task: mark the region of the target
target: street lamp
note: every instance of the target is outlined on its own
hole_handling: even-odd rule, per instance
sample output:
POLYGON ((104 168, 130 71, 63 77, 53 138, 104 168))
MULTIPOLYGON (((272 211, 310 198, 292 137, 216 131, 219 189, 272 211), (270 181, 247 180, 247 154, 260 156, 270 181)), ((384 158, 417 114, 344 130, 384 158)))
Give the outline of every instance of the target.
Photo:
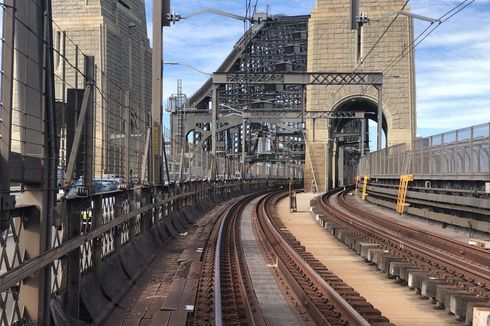
POLYGON ((212 74, 199 69, 191 65, 183 63, 171 61, 162 61, 163 65, 178 65, 186 67, 191 69, 195 71, 208 76, 212 76, 212 74))

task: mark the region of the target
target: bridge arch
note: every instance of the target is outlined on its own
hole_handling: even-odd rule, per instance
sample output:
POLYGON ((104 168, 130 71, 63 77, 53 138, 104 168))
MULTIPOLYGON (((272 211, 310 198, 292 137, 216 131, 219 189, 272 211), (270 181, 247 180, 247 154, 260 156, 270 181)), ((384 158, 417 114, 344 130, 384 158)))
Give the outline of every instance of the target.
MULTIPOLYGON (((350 111, 359 112, 364 112, 366 115, 366 119, 378 123, 377 116, 378 100, 371 96, 364 94, 352 94, 345 97, 336 102, 333 106, 332 111, 337 112, 346 112, 350 111)), ((383 105, 383 116, 382 127, 384 134, 385 145, 387 142, 389 121, 391 121, 391 112, 387 109, 386 105, 383 105)), ((335 127, 338 129, 342 128, 351 120, 347 119, 339 119, 335 127)))
MULTIPOLYGON (((373 142, 370 144, 370 140, 377 140, 376 132, 370 135, 369 120, 378 123, 378 102, 376 98, 363 94, 352 94, 337 101, 333 106, 332 111, 337 113, 346 112, 360 112, 364 113, 364 118, 346 118, 330 119, 329 124, 329 140, 332 144, 331 146, 332 158, 331 171, 332 187, 353 183, 355 178, 358 164, 362 150, 365 153, 376 148, 373 142), (364 127, 364 135, 361 134, 364 127)), ((387 115, 388 110, 384 106, 383 111, 382 127, 384 144, 387 144, 389 119, 387 115)))

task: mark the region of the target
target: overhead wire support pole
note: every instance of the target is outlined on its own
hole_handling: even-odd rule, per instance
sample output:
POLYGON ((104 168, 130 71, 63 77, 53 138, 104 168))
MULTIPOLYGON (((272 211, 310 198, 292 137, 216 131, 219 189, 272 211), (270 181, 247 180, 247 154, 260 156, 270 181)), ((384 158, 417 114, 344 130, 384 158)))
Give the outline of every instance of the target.
POLYGON ((0 121, 0 227, 3 231, 6 225, 9 223, 9 214, 8 210, 13 209, 15 204, 15 197, 10 195, 10 178, 9 165, 11 148, 12 116, 13 91, 14 55, 15 14, 15 0, 5 0, 4 5, 8 14, 4 15, 3 24, 3 33, 4 41, 9 47, 2 47, 2 67, 3 71, 1 85, 1 93, 2 103, 0 107, 1 112, 0 121))
POLYGON ((152 135, 152 153, 151 157, 152 175, 151 181, 155 187, 161 183, 161 161, 162 143, 161 138, 162 111, 161 107, 162 95, 162 60, 163 52, 162 48, 163 34, 163 25, 168 26, 167 16, 170 5, 170 0, 153 0, 153 15, 152 19, 153 25, 153 38, 152 61, 152 98, 151 113, 152 135))
POLYGON ((211 118, 212 124, 211 122, 212 145, 212 157, 210 173, 210 180, 215 180, 217 173, 217 137, 217 115, 218 105, 217 100, 218 96, 217 95, 217 91, 218 85, 213 84, 212 91, 212 99, 211 118))
MULTIPOLYGON (((44 99, 46 122, 45 121, 46 138, 45 142, 49 145, 45 148, 45 155, 48 159, 45 162, 48 178, 46 185, 48 186, 47 195, 46 219, 42 226, 44 237, 44 250, 49 250, 52 246, 52 237, 54 217, 54 212, 57 200, 57 167, 59 163, 58 149, 56 140, 57 136, 56 131, 55 93, 53 47, 52 12, 52 5, 51 0, 45 0, 43 13, 44 19, 43 66, 43 79, 45 96, 44 99)), ((44 281, 42 286, 43 296, 42 302, 44 302, 40 319, 49 325, 50 315, 50 306, 49 304, 51 297, 50 291, 52 279, 48 269, 44 271, 44 281)))

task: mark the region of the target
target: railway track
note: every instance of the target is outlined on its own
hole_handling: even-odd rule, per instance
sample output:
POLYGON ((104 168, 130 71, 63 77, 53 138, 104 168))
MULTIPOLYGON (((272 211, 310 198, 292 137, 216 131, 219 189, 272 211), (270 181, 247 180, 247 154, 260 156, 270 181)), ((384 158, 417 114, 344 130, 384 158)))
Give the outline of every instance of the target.
POLYGON ((390 325, 389 320, 385 317, 364 298, 357 292, 331 272, 299 243, 296 239, 284 226, 275 212, 276 202, 288 195, 284 191, 263 198, 257 207, 258 222, 263 233, 278 259, 281 270, 287 277, 290 283, 296 285, 296 294, 306 302, 305 307, 315 321, 319 325, 390 325))
POLYGON ((458 306, 455 302, 453 307, 449 307, 450 303, 447 295, 436 294, 437 286, 444 287, 446 292, 455 293, 464 298, 463 302, 480 302, 487 305, 490 297, 490 252, 440 235, 432 233, 425 229, 411 226, 375 212, 359 208, 352 196, 346 196, 350 189, 343 191, 332 191, 324 195, 318 203, 321 213, 322 224, 340 239, 354 250, 361 252, 362 243, 372 255, 377 255, 378 267, 388 273, 409 281, 409 285, 421 292, 425 280, 426 291, 428 286, 433 289, 424 295, 438 302, 439 306, 450 310, 456 314, 464 317, 466 310, 463 304, 458 306), (391 262, 396 263, 396 268, 390 267, 391 262), (407 280, 409 272, 412 276, 411 280, 407 280))
MULTIPOLYGON (((355 291, 336 276, 304 249, 298 241, 285 229, 276 216, 273 208, 276 202, 287 194, 283 191, 268 194, 259 200, 255 210, 254 228, 258 244, 268 257, 276 257, 276 267, 288 285, 282 285, 293 290, 303 309, 317 325, 390 325, 389 320, 355 291)), ((239 230, 241 211, 257 194, 244 198, 232 205, 217 219, 204 250, 202 273, 197 292, 194 311, 188 320, 187 325, 266 325, 254 291, 242 250, 239 230)))
POLYGON ((202 271, 197 292, 194 313, 188 321, 187 325, 261 325, 265 324, 258 308, 258 304, 252 288, 250 278, 244 262, 239 237, 239 215, 244 206, 258 194, 255 194, 244 198, 229 206, 218 218, 209 236, 204 253, 202 271))

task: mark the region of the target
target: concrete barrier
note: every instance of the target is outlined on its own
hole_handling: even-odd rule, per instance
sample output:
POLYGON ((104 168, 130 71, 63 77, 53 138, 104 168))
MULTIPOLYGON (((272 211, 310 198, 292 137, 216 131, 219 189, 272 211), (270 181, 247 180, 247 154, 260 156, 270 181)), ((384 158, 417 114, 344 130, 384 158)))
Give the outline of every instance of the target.
MULTIPOLYGON (((104 294, 102 290, 100 282, 98 281, 93 273, 89 273, 82 278, 80 288, 80 298, 82 302, 84 307, 87 311, 94 324, 99 324, 102 320, 112 309, 113 305, 110 301, 104 294)), ((83 315, 81 312, 81 318, 83 315)))
POLYGON ((435 277, 430 277, 424 280, 423 280, 421 288, 421 296, 431 299, 434 301, 436 300, 436 294, 437 286, 440 285, 449 285, 449 284, 446 280, 437 278, 435 277))
POLYGON ((470 295, 466 293, 467 294, 461 295, 456 294, 450 296, 449 305, 449 312, 454 314, 460 319, 465 319, 466 317, 467 307, 469 303, 477 304, 482 303, 488 303, 488 298, 478 297, 474 295, 470 295))
POLYGON ((477 307, 473 307, 471 302, 468 306, 469 309, 471 306, 471 312, 467 312, 467 317, 466 321, 467 325, 480 326, 486 326, 490 325, 490 304, 486 305, 478 305, 477 307), (468 320, 469 316, 471 318, 468 320))
POLYGON ((121 253, 120 255, 123 269, 134 282, 135 282, 146 266, 145 262, 139 254, 135 246, 134 242, 132 242, 127 244, 121 248, 121 253))
POLYGON ((177 234, 178 232, 174 226, 171 222, 171 220, 169 217, 164 219, 164 223, 165 229, 168 235, 172 238, 174 238, 177 234))
POLYGON ((390 263, 389 275, 393 277, 400 277, 402 267, 411 267, 413 266, 409 263, 403 262, 394 262, 390 263))
POLYGON ((156 255, 156 251, 153 248, 153 243, 151 240, 151 235, 149 234, 139 234, 134 241, 136 249, 147 265, 154 259, 156 255))
POLYGON ((451 295, 460 294, 466 294, 467 292, 463 290, 459 287, 451 285, 438 285, 436 291, 436 299, 438 303, 439 308, 446 309, 449 313, 449 307, 450 299, 451 295))
POLYGON ((422 285, 423 281, 428 279, 432 276, 426 272, 420 271, 409 271, 407 284, 410 289, 415 289, 419 293, 421 293, 422 285))
POLYGON ((101 272, 101 285, 103 293, 110 299, 113 303, 117 301, 120 297, 133 282, 123 269, 121 261, 119 255, 113 255, 104 261, 104 266, 101 272))
POLYGON ((177 213, 175 213, 170 216, 170 218, 171 224, 174 226, 178 233, 182 233, 186 231, 187 229, 183 224, 185 218, 181 214, 177 213))
POLYGON ((159 248, 157 249, 163 248, 163 247, 166 242, 166 238, 164 239, 161 238, 158 230, 158 226, 155 224, 151 226, 150 231, 151 238, 154 248, 159 248))

